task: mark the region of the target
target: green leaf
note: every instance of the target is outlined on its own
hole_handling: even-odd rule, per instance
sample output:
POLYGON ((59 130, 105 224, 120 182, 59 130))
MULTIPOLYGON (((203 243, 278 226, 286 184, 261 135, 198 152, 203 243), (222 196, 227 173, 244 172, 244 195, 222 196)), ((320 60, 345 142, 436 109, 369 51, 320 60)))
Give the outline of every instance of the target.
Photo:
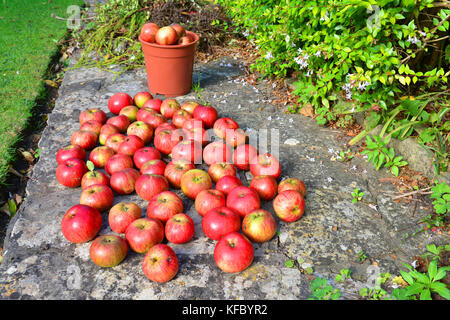
POLYGON ((294 266, 294 261, 292 260, 288 260, 285 262, 285 266, 289 268, 295 267, 294 266))
POLYGON ((448 300, 450 300, 450 291, 444 283, 440 282, 436 282, 431 285, 431 289, 435 292, 437 293, 444 298, 448 300))
POLYGON ((428 270, 428 272, 429 278, 433 280, 435 277, 437 273, 437 262, 438 261, 434 260, 433 261, 429 263, 428 270))
POLYGON ((95 168, 95 166, 93 162, 89 160, 86 162, 87 167, 89 171, 93 171, 95 168))
POLYGON ((431 297, 431 293, 429 289, 427 289, 423 290, 420 294, 420 300, 432 300, 431 297))

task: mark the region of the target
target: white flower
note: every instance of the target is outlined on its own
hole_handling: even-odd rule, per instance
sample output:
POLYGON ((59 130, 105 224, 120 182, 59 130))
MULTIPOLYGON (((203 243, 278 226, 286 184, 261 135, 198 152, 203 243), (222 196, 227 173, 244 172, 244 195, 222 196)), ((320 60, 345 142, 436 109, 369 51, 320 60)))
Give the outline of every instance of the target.
POLYGON ((415 268, 417 267, 417 264, 418 260, 414 260, 411 264, 412 267, 415 268))
POLYGON ((321 56, 321 52, 319 49, 314 55, 314 56, 319 57, 321 56))
POLYGON ((306 74, 307 77, 309 77, 313 74, 313 70, 308 70, 308 72, 306 74))
POLYGON ((328 151, 329 153, 334 154, 335 152, 333 148, 329 148, 328 151))
POLYGON ((274 58, 270 50, 269 53, 268 51, 265 57, 266 59, 270 60, 274 58))
POLYGON ((369 85, 371 84, 367 81, 362 81, 364 82, 360 82, 358 85, 358 89, 362 91, 364 91, 368 85, 369 85))
POLYGON ((419 41, 415 35, 412 39, 411 36, 409 36, 407 40, 409 42, 413 44, 417 44, 419 41))
POLYGON ((300 48, 297 49, 299 50, 297 50, 299 55, 304 51, 300 48))
POLYGON ((333 180, 331 177, 328 177, 327 179, 330 184, 333 180))

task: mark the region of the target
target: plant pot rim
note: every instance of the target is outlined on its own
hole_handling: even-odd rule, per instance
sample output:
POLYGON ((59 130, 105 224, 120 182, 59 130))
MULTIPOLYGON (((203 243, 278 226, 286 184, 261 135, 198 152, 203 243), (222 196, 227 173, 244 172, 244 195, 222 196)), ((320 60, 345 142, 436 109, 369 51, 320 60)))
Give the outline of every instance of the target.
POLYGON ((164 49, 178 49, 194 45, 199 41, 199 37, 196 33, 188 31, 186 31, 186 35, 190 34, 190 35, 194 36, 194 41, 191 42, 187 44, 181 45, 175 44, 177 45, 161 45, 154 43, 147 42, 143 40, 142 40, 140 34, 138 38, 141 43, 152 47, 164 49))

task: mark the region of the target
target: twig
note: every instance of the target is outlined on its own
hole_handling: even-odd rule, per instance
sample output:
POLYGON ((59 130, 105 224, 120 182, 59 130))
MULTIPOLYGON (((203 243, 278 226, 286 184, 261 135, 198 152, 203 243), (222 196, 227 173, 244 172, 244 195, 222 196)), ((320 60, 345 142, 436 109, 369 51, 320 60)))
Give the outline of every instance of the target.
POLYGON ((430 189, 431 189, 431 187, 427 187, 429 188, 426 188, 414 191, 407 193, 406 193, 393 197, 392 200, 398 199, 400 198, 409 196, 415 194, 430 194, 433 192, 423 192, 430 189))

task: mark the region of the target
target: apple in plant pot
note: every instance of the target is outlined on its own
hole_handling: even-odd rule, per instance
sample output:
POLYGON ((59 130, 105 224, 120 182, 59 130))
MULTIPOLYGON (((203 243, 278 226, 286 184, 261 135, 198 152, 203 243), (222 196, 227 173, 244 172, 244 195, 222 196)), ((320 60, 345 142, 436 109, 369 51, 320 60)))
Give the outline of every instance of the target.
POLYGON ((169 190, 169 185, 168 181, 164 176, 151 174, 150 175, 144 174, 137 179, 135 187, 136 193, 143 199, 147 201, 151 201, 154 196, 164 191, 169 190))
POLYGON ((160 132, 164 130, 175 130, 178 128, 172 123, 167 122, 163 123, 155 128, 154 134, 155 136, 160 132))
POLYGON ((127 194, 132 194, 135 190, 135 186, 136 182, 140 175, 139 171, 133 168, 128 168, 121 171, 113 173, 110 178, 110 184, 112 189, 117 193, 122 195, 127 194))
POLYGON ((98 137, 94 132, 85 130, 87 131, 74 131, 71 137, 71 144, 74 145, 78 145, 84 149, 86 150, 90 150, 94 148, 97 144, 97 139, 98 137))
POLYGON ((92 120, 87 120, 89 121, 85 121, 80 127, 80 131, 90 131, 94 132, 97 136, 100 134, 100 131, 103 124, 98 121, 92 120))
POLYGON ((166 155, 170 154, 175 146, 180 142, 183 140, 183 136, 179 134, 179 131, 171 130, 163 130, 155 134, 154 143, 155 148, 162 153, 166 155))
POLYGON ((281 165, 276 157, 268 153, 263 153, 265 154, 260 154, 253 159, 251 161, 249 165, 250 171, 254 176, 265 175, 270 175, 277 179, 281 176, 281 165))
POLYGON ((135 135, 128 135, 120 145, 119 144, 118 152, 124 154, 131 156, 133 156, 135 152, 139 149, 144 147, 144 141, 139 137, 135 135))
POLYGON ((208 169, 208 173, 214 182, 216 182, 221 178, 228 175, 235 176, 236 176, 237 172, 237 171, 233 164, 224 162, 218 162, 211 164, 208 169))
POLYGON ((95 148, 90 152, 89 159, 95 166, 99 168, 103 168, 105 165, 108 159, 112 157, 115 153, 115 151, 107 146, 100 146, 95 148))
POLYGON ((218 162, 231 162, 232 151, 231 150, 228 145, 221 141, 214 141, 207 145, 203 150, 203 159, 206 164, 211 165, 218 162))
POLYGON ((165 236, 168 241, 174 243, 179 244, 189 242, 193 237, 195 233, 195 226, 193 221, 191 217, 186 214, 182 213, 178 213, 172 217, 166 222, 165 227, 165 236))
POLYGON ((194 110, 193 114, 193 118, 197 119, 202 121, 206 129, 207 128, 212 128, 214 123, 216 120, 218 116, 217 110, 213 107, 212 106, 198 105, 194 110))
POLYGON ((110 118, 105 122, 108 124, 110 124, 118 128, 120 133, 125 133, 127 129, 130 124, 130 121, 128 117, 124 115, 118 115, 110 118))
POLYGON ((216 189, 221 191, 226 195, 227 195, 235 188, 243 185, 242 181, 235 175, 227 175, 229 176, 224 176, 220 178, 219 179, 216 183, 216 189))
POLYGON ((232 119, 227 117, 223 117, 218 119, 214 122, 213 129, 215 135, 219 138, 224 140, 226 136, 226 130, 231 130, 238 129, 239 125, 232 119))
POLYGON ((171 154, 173 160, 183 159, 195 164, 201 164, 202 160, 202 145, 198 141, 190 140, 183 140, 173 147, 171 154))
POLYGON ((195 165, 188 161, 186 160, 181 159, 177 160, 173 160, 167 164, 164 173, 164 175, 167 179, 172 187, 179 188, 181 187, 181 179, 184 174, 188 171, 196 168, 195 165))
POLYGON ((200 128, 204 129, 204 125, 202 121, 197 119, 191 118, 193 119, 186 120, 183 124, 182 130, 191 130, 195 128, 200 128))
POLYGON ((166 166, 166 163, 160 159, 153 159, 155 160, 150 160, 143 164, 141 168, 140 169, 141 174, 149 174, 164 175, 165 170, 166 166))
POLYGON ((180 25, 181 24, 176 23, 172 23, 170 26, 175 29, 176 33, 177 31, 178 38, 184 37, 186 34, 186 32, 185 28, 180 25))
POLYGON ((68 145, 58 150, 56 156, 56 160, 58 164, 61 164, 67 160, 72 158, 76 158, 84 161, 86 158, 86 150, 78 145, 68 145))
POLYGON ((72 159, 68 159, 58 166, 56 170, 56 176, 57 180, 60 184, 64 186, 73 188, 78 187, 81 185, 82 178, 88 170, 85 161, 75 158, 70 158, 72 159))
POLYGON ((252 159, 256 161, 256 157, 258 153, 257 149, 253 146, 248 144, 245 144, 237 146, 233 153, 233 163, 238 169, 243 170, 248 170, 250 162, 252 159))
POLYGON ((271 240, 275 234, 277 229, 277 225, 275 220, 273 216, 269 211, 262 209, 258 209, 251 212, 245 216, 242 222, 242 230, 245 235, 253 242, 262 243, 271 240))
POLYGON ((240 215, 233 210, 233 209, 223 206, 221 207, 213 208, 204 215, 202 219, 202 228, 205 235, 209 238, 213 240, 219 240, 225 235, 232 232, 238 232, 241 228, 241 220, 240 215))
POLYGON ((175 277, 177 273, 179 268, 179 264, 178 259, 175 253, 171 247, 165 244, 158 244, 149 249, 149 250, 145 256, 142 267, 143 271, 147 278, 155 282, 162 283, 167 282, 171 280, 175 277))
POLYGON ((96 209, 101 212, 105 211, 112 207, 114 196, 113 192, 110 187, 102 184, 92 185, 83 190, 80 197, 80 204, 87 205, 96 209))
POLYGON ((188 198, 195 199, 199 193, 203 190, 207 190, 212 188, 212 181, 210 177, 207 172, 200 169, 193 169, 186 172, 182 177, 180 185, 182 191, 188 198))
POLYGON ((139 169, 141 169, 142 165, 147 162, 151 160, 161 159, 161 153, 156 149, 152 147, 144 147, 139 149, 134 153, 133 158, 134 165, 139 169))
POLYGON ((108 220, 111 230, 117 233, 124 233, 129 225, 134 221, 140 218, 142 214, 141 209, 136 203, 130 202, 120 202, 112 207, 109 212, 108 216, 108 220))
POLYGON ((183 128, 182 130, 185 136, 185 139, 189 140, 193 140, 197 141, 202 144, 202 146, 206 145, 209 141, 209 135, 207 131, 203 128, 196 127, 191 129, 187 129, 183 128))
POLYGON ((296 221, 301 218, 304 213, 305 207, 305 202, 303 197, 298 191, 292 190, 287 190, 278 194, 275 198, 273 202, 273 207, 276 215, 283 221, 288 222, 292 222, 296 221))
POLYGON ((171 45, 175 44, 178 40, 178 35, 175 29, 170 26, 166 26, 159 29, 158 30, 155 36, 155 42, 160 45, 171 45))
POLYGON ((306 194, 306 187, 303 181, 297 178, 288 178, 284 180, 279 183, 278 188, 278 193, 280 193, 287 190, 294 190, 300 192, 300 193, 304 198, 306 194))
POLYGON ((150 143, 153 136, 153 128, 149 125, 144 122, 140 121, 136 121, 131 124, 130 125, 127 130, 127 135, 129 136, 134 135, 139 137, 143 140, 144 144, 146 144, 150 143))
POLYGON ((79 116, 79 121, 80 125, 88 121, 97 121, 103 124, 106 122, 107 117, 105 112, 100 109, 96 108, 93 108, 82 111, 79 116))
POLYGON ((220 207, 224 207, 226 204, 226 199, 225 195, 222 191, 213 189, 209 189, 207 190, 201 190, 195 198, 195 209, 200 216, 205 216, 207 212, 215 208, 220 207))
POLYGON ((105 142, 105 145, 113 150, 114 150, 115 153, 118 153, 120 144, 124 141, 126 137, 124 134, 120 133, 115 133, 110 135, 109 135, 105 142))
POLYGON ((152 109, 157 112, 159 113, 160 112, 160 108, 162 103, 162 100, 160 99, 150 99, 146 101, 141 108, 148 108, 152 109))
POLYGON ((181 109, 178 109, 174 114, 172 118, 172 123, 178 128, 182 128, 185 121, 192 119, 192 115, 186 111, 181 109))
POLYGON ((237 232, 232 232, 223 236, 216 245, 214 252, 214 259, 217 266, 223 271, 229 273, 236 273, 244 270, 252 264, 254 257, 254 249, 252 243, 243 235, 237 232))
POLYGON ((154 23, 152 23, 148 22, 143 25, 140 32, 140 38, 144 41, 151 43, 154 43, 156 34, 159 29, 159 26, 154 23))
POLYGON ((160 107, 160 113, 167 119, 172 119, 173 115, 179 110, 180 110, 180 105, 176 99, 170 98, 163 101, 160 107))
POLYGON ((101 267, 113 267, 119 264, 124 260, 127 255, 128 251, 128 245, 126 241, 121 237, 116 235, 111 234, 109 235, 102 235, 96 238, 92 243, 90 247, 90 257, 93 262, 97 265, 101 267))
POLYGON ((89 171, 84 174, 81 181, 81 186, 82 190, 84 190, 88 187, 92 185, 98 184, 102 184, 108 186, 110 185, 110 179, 108 175, 101 171, 97 171, 93 170, 94 171, 89 171))
POLYGON ((153 97, 150 93, 146 91, 142 91, 135 94, 133 99, 134 103, 138 108, 142 108, 144 104, 147 100, 153 99, 153 97))
POLYGON ((180 197, 175 193, 171 191, 163 191, 152 198, 147 207, 147 217, 157 219, 164 223, 166 223, 170 218, 179 213, 182 213, 184 208, 183 203, 180 197))
POLYGON ((161 221, 156 219, 148 218, 139 218, 130 223, 125 232, 125 237, 130 246, 132 250, 138 253, 143 253, 147 252, 150 248, 157 244, 162 242, 164 238, 164 227, 161 221))
POLYGON ((131 157, 127 155, 119 153, 109 158, 105 165, 105 171, 110 175, 114 174, 113 173, 121 171, 128 168, 133 168, 133 161, 131 157))
POLYGON ((252 188, 257 192, 261 199, 267 201, 271 200, 276 196, 278 187, 277 182, 273 176, 267 176, 261 175, 263 176, 257 176, 253 178, 250 184, 250 188, 252 188))
POLYGON ((108 103, 108 108, 113 114, 118 115, 123 108, 130 105, 133 105, 133 98, 129 95, 125 93, 121 92, 115 94, 109 98, 108 103))
POLYGON ((99 138, 99 142, 101 145, 105 145, 108 137, 113 134, 120 133, 120 129, 115 126, 111 124, 104 124, 101 129, 100 131, 99 138))
POLYGON ((231 130, 233 129, 226 130, 226 135, 225 140, 228 145, 234 148, 240 145, 244 145, 245 144, 247 139, 247 135, 243 129, 239 128, 237 129, 231 130))
POLYGON ((191 114, 193 114, 194 109, 199 105, 201 105, 197 102, 193 101, 187 101, 181 104, 181 109, 185 110, 186 111, 191 114))
POLYGON ((70 208, 64 215, 61 222, 61 229, 64 236, 67 240, 73 243, 83 243, 91 240, 99 233, 102 223, 102 217, 100 212, 94 208, 86 205, 78 204, 70 208))
POLYGON ((190 37, 186 36, 184 36, 180 38, 179 39, 177 44, 180 45, 186 45, 192 42, 190 37))
POLYGON ((119 115, 124 115, 128 117, 130 121, 131 122, 132 122, 136 121, 137 117, 137 113, 139 110, 138 106, 131 105, 123 107, 119 113, 119 115))
POLYGON ((258 193, 254 189, 244 186, 239 186, 230 191, 227 198, 226 206, 235 210, 242 217, 251 212, 261 207, 261 202, 258 193))

